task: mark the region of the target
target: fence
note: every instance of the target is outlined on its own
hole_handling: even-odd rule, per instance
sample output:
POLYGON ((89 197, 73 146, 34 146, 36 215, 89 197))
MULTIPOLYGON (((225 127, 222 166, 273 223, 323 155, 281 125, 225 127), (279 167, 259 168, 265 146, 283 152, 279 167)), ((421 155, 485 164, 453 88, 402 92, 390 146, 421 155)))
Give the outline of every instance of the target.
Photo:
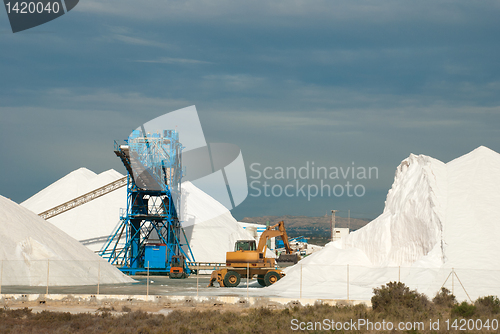
POLYGON ((43 260, 10 261, 0 260, 0 293, 39 294, 57 293, 62 294, 124 294, 128 295, 171 294, 200 294, 213 295, 236 294, 250 296, 279 296, 293 298, 335 299, 358 300, 369 300, 373 294, 373 289, 393 281, 403 282, 412 289, 425 293, 432 298, 444 286, 461 300, 473 301, 481 296, 492 295, 500 295, 500 270, 482 270, 462 268, 430 268, 396 267, 375 268, 349 265, 335 266, 308 264, 299 264, 286 270, 286 278, 270 289, 260 290, 260 285, 254 280, 249 281, 242 279, 239 288, 228 288, 217 290, 213 288, 206 289, 209 279, 206 275, 192 277, 192 280, 170 280, 166 277, 150 276, 148 271, 144 276, 134 277, 135 283, 113 284, 125 279, 105 261, 77 261, 43 260))
POLYGON ((363 300, 370 299, 373 294, 373 289, 378 288, 390 282, 401 282, 409 287, 427 295, 432 298, 444 287, 451 291, 460 300, 467 300, 471 302, 481 296, 492 295, 500 295, 500 270, 487 270, 460 268, 427 268, 405 267, 391 267, 377 268, 347 265, 339 266, 330 266, 300 263, 295 267, 290 269, 287 275, 290 281, 286 285, 287 291, 283 294, 288 297, 330 299, 363 300))
POLYGON ((93 293, 99 293, 101 283, 108 284, 121 276, 110 270, 109 265, 106 261, 74 261, 52 260, 28 260, 22 261, 0 260, 0 293, 5 293, 6 288, 11 287, 16 287, 16 291, 22 291, 24 287, 25 293, 44 293, 49 294, 49 287, 60 287, 64 286, 77 290, 82 290, 78 287, 96 285, 96 289, 93 293), (104 277, 101 272, 101 268, 107 268, 104 277))

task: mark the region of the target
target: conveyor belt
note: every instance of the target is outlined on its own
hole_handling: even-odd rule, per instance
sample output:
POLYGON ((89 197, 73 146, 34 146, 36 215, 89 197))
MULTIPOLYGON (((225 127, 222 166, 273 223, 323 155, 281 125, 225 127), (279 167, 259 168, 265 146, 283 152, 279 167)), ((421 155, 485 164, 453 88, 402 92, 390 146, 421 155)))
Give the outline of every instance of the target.
POLYGON ((104 186, 103 186, 69 201, 50 209, 38 214, 39 216, 46 220, 51 218, 57 215, 89 202, 97 198, 107 194, 117 189, 127 185, 127 177, 125 176, 104 186))

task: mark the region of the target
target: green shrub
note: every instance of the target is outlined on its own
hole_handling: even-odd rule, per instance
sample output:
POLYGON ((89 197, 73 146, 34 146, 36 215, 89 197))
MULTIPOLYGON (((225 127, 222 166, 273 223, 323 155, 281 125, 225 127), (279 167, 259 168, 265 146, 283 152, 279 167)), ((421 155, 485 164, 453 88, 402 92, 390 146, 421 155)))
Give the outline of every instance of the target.
POLYGON ((440 291, 435 296, 432 301, 435 305, 441 306, 449 308, 453 307, 456 303, 456 299, 454 295, 446 288, 442 287, 440 291))
POLYGON ((452 317, 456 317, 469 318, 473 316, 476 312, 476 306, 475 306, 464 301, 460 304, 456 305, 452 308, 451 313, 452 317))
POLYGON ((426 296, 414 290, 410 290, 404 283, 398 282, 389 282, 384 286, 374 289, 374 295, 371 299, 373 311, 380 312, 397 316, 403 316, 408 314, 408 310, 411 309, 412 313, 419 312, 424 312, 429 310, 431 306, 426 296))
POLYGON ((484 314, 492 315, 499 314, 500 312, 500 301, 498 297, 490 295, 491 296, 481 297, 476 300, 474 304, 477 308, 479 312, 479 313, 484 314))

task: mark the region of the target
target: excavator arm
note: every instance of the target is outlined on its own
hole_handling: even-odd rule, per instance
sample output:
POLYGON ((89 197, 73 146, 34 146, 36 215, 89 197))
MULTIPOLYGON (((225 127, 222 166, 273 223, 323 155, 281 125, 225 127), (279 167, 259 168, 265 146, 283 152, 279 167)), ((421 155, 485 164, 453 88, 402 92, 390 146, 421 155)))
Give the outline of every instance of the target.
POLYGON ((281 236, 284 243, 285 251, 286 249, 286 254, 292 254, 292 250, 290 246, 284 223, 282 220, 279 224, 278 222, 279 227, 278 227, 282 234, 281 236))
POLYGON ((267 228, 261 235, 258 246, 257 250, 261 253, 265 253, 265 249, 268 239, 279 236, 282 238, 286 250, 286 254, 292 254, 292 250, 289 244, 288 238, 284 224, 284 220, 272 226, 267 228))

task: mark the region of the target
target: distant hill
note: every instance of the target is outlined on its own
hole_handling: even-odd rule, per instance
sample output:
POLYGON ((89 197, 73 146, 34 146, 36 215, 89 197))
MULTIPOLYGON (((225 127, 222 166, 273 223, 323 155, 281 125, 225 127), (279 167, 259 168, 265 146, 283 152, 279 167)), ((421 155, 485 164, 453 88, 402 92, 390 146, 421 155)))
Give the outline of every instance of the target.
MULTIPOLYGON (((271 225, 284 220, 287 231, 292 231, 296 234, 305 234, 309 235, 314 234, 330 234, 331 228, 331 215, 318 217, 298 216, 285 215, 283 216, 273 216, 251 217, 246 217, 241 220, 242 222, 264 224, 269 221, 271 225)), ((336 227, 349 227, 351 231, 359 229, 369 223, 369 220, 350 218, 336 217, 336 227)))

